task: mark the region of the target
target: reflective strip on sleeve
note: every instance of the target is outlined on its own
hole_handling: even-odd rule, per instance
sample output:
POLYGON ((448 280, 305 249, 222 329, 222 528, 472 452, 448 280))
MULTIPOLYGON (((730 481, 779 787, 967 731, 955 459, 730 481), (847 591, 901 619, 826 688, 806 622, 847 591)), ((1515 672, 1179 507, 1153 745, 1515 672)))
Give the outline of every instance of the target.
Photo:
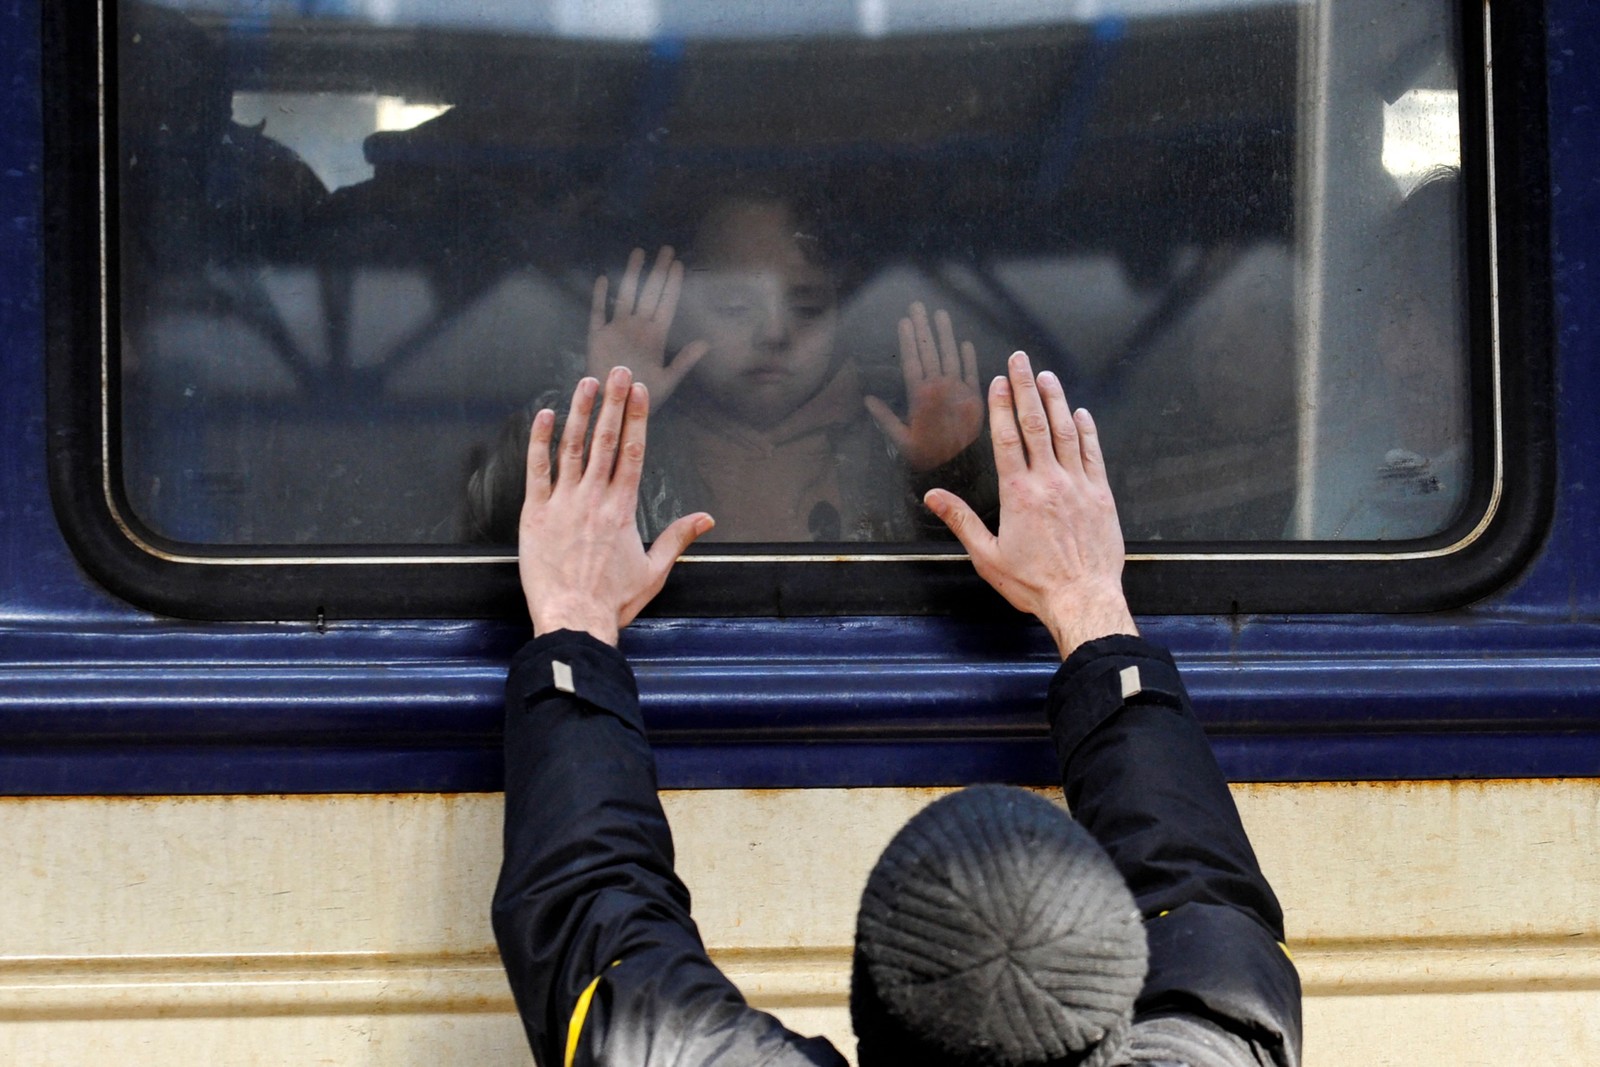
POLYGON ((560 660, 551 660, 552 678, 554 686, 559 691, 570 694, 576 693, 573 671, 570 665, 560 660))
MULTIPOLYGON (((564 1067, 572 1067, 583 1028, 592 999, 603 973, 595 977, 579 995, 569 1022, 564 1059, 564 1067)), ((611 966, 615 967, 618 961, 614 961, 611 966)))

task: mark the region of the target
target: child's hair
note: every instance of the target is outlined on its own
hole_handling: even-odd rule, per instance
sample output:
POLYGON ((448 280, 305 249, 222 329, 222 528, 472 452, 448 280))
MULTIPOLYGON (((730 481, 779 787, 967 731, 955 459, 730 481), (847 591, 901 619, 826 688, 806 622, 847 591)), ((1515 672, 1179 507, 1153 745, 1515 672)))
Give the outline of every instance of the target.
POLYGON ((782 206, 794 221, 796 242, 809 262, 828 271, 842 296, 860 282, 857 249, 851 228, 837 219, 837 213, 829 211, 825 186, 819 182, 808 182, 797 176, 764 174, 751 176, 735 173, 702 188, 696 195, 685 197, 667 221, 666 231, 675 235, 686 265, 692 268, 707 258, 704 240, 708 224, 721 212, 740 204, 782 206))
POLYGON ((468 477, 463 505, 462 540, 469 543, 492 544, 516 544, 518 537, 518 524, 525 493, 527 450, 534 416, 541 408, 550 406, 544 396, 506 418, 490 447, 475 449, 473 468, 468 477))

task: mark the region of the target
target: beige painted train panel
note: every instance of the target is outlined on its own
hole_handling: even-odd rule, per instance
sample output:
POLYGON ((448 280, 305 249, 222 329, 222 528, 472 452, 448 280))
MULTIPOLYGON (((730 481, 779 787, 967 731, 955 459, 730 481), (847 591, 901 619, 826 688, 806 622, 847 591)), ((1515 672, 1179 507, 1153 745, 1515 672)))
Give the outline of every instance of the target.
MULTIPOLYGON (((15 861, 0 870, 0 1062, 32 1065, 347 1064, 529 1063, 487 927, 487 903, 498 861, 500 797, 461 795, 0 800, 0 843, 15 861)), ((1600 1064, 1600 782, 1575 781, 1240 786, 1235 791, 1260 855, 1286 906, 1292 944, 1306 984, 1308 1067, 1414 1064, 1600 1064)), ((752 998, 805 1032, 826 1032, 848 1049, 845 997, 855 901, 877 850, 936 789, 674 792, 665 798, 702 928, 719 959, 752 998)))

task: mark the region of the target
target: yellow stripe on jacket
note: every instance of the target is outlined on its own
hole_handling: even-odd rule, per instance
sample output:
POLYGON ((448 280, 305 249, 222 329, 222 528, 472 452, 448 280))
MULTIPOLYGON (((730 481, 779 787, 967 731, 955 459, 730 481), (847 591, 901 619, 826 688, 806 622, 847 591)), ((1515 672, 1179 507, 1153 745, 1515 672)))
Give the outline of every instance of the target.
MULTIPOLYGON (((603 974, 599 974, 591 981, 580 994, 576 1002, 568 1027, 564 1059, 564 1067, 572 1067, 585 1021, 595 992, 603 974)), ((612 961, 611 967, 616 966, 621 960, 612 961)))

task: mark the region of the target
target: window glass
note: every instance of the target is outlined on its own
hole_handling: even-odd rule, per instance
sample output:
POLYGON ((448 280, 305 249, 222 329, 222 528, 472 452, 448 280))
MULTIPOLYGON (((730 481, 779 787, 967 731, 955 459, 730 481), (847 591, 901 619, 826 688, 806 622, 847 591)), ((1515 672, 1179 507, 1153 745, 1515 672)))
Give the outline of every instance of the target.
POLYGON ((933 484, 955 489, 992 515, 997 497, 979 396, 1012 349, 1024 348, 1100 421, 1129 539, 1154 542, 1387 541, 1431 536, 1461 520, 1473 476, 1458 28, 1452 4, 1235 0, 744 0, 123 0, 108 11, 116 59, 113 189, 118 240, 113 459, 126 505, 151 532, 180 543, 220 546, 504 545, 512 539, 528 422, 539 405, 561 408, 586 366, 628 361, 651 384, 655 411, 640 519, 650 534, 685 510, 710 509, 728 542, 910 543, 945 539, 917 500, 933 484))

